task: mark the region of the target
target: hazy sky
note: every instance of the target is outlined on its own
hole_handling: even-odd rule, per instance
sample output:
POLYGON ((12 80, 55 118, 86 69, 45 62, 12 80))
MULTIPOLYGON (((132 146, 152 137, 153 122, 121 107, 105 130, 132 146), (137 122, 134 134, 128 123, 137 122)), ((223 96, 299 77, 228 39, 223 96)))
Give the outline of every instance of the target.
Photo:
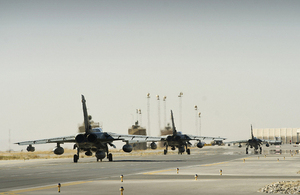
MULTIPOLYGON (((170 122, 170 110, 173 110, 177 129, 190 134, 196 134, 196 112, 193 105, 197 105, 201 114, 201 135, 226 137, 230 140, 250 138, 250 123, 255 128, 270 128, 299 127, 300 67, 300 1, 212 1, 122 1, 6 1, 0 0, 0 81, 1 118, 0 127, 1 137, 0 150, 8 150, 9 129, 12 142, 55 137, 75 134, 79 124, 83 122, 81 94, 86 96, 88 111, 96 122, 101 122, 105 131, 126 134, 128 129, 137 118, 136 109, 142 109, 142 126, 147 127, 147 101, 146 94, 150 92, 150 125, 151 135, 159 135, 158 114, 158 102, 160 103, 161 129, 164 123, 164 102, 156 100, 155 95, 166 96, 167 122, 170 122), (182 91, 182 123, 180 123, 180 101, 177 95, 182 91)), ((11 144, 11 148, 17 150, 26 148, 11 144)), ((51 148, 54 144, 46 147, 51 148)))

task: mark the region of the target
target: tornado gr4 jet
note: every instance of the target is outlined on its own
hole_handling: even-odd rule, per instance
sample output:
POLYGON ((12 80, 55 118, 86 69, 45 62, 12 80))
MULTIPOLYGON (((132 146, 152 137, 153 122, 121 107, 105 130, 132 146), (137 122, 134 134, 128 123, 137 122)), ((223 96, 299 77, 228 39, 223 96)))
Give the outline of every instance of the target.
MULTIPOLYGON (((150 137, 143 135, 124 135, 115 133, 105 132, 100 128, 96 128, 92 129, 90 122, 91 118, 87 113, 86 100, 82 94, 82 101, 84 121, 85 130, 85 134, 78 134, 74 136, 60 137, 45 139, 29 141, 19 142, 15 144, 22 145, 29 145, 26 150, 32 152, 36 149, 31 145, 36 144, 56 143, 57 145, 53 150, 54 154, 59 155, 64 154, 64 148, 59 145, 66 143, 74 143, 74 149, 77 149, 77 154, 74 154, 73 161, 76 163, 79 159, 79 152, 84 151, 86 156, 92 156, 94 151, 97 161, 101 161, 107 156, 108 160, 111 161, 113 160, 112 154, 109 152, 108 145, 115 148, 115 145, 111 142, 115 141, 120 140, 126 143, 122 148, 124 152, 130 153, 133 148, 130 143, 144 142, 148 142, 148 139, 154 140, 158 140, 161 138, 154 137, 150 137)), ((152 142, 150 145, 153 150, 157 148, 156 142, 152 142)))
POLYGON ((246 143, 246 154, 248 154, 248 149, 250 145, 250 148, 254 148, 254 152, 257 153, 258 153, 258 148, 261 155, 262 151, 262 147, 261 146, 265 143, 267 148, 268 146, 269 148, 269 142, 272 140, 257 139, 259 138, 254 137, 253 133, 252 124, 251 127, 251 139, 245 140, 241 140, 230 142, 231 143, 239 143, 239 147, 243 147, 241 145, 241 143, 246 143))
POLYGON ((172 123, 173 135, 170 135, 166 137, 162 137, 161 140, 164 144, 166 147, 166 149, 164 151, 164 155, 166 155, 168 150, 168 147, 171 147, 172 150, 176 150, 174 149, 178 148, 178 154, 181 154, 185 152, 185 149, 188 155, 190 154, 190 149, 187 147, 192 145, 190 142, 190 140, 196 140, 198 141, 197 146, 199 148, 201 148, 205 145, 201 142, 201 138, 202 140, 207 139, 212 139, 212 140, 216 139, 220 140, 224 140, 227 138, 214 137, 198 136, 183 134, 182 133, 177 131, 175 126, 173 114, 172 109, 171 111, 171 117, 172 123))

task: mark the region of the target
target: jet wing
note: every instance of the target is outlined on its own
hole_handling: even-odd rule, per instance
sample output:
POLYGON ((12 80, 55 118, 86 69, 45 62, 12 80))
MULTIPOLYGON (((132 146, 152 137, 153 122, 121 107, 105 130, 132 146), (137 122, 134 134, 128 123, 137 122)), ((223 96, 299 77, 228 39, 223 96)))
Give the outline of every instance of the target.
MULTIPOLYGON (((142 135, 133 135, 119 134, 110 132, 106 132, 115 140, 120 140, 124 142, 133 143, 150 142, 165 141, 167 137, 167 136, 158 137, 142 135)), ((44 139, 35 140, 19 142, 18 142, 14 144, 23 145, 27 145, 53 143, 75 143, 75 136, 66 136, 62 137, 59 137, 44 139)), ((198 136, 190 135, 185 135, 188 136, 186 140, 197 140, 212 139, 212 140, 216 139, 220 139, 224 140, 227 138, 214 137, 198 136)), ((235 142, 238 143, 240 142, 235 142)))
MULTIPOLYGON (((133 135, 119 134, 115 133, 107 132, 114 140, 119 140, 130 143, 149 142, 157 141, 161 141, 161 138, 159 137, 155 137, 143 135, 133 135)), ((64 137, 59 137, 46 139, 42 139, 29 141, 18 142, 14 144, 23 145, 27 145, 52 143, 74 143, 76 142, 75 139, 76 136, 66 136, 64 137)))
POLYGON ((237 143, 241 144, 239 143, 248 143, 248 140, 239 140, 235 141, 230 141, 225 143, 228 143, 233 144, 237 143))
POLYGON ((228 138, 217 137, 213 137, 203 136, 199 136, 191 135, 187 134, 186 137, 187 135, 190 139, 191 137, 191 140, 199 140, 197 141, 202 140, 208 139, 215 140, 225 140, 228 138))
POLYGON ((270 140, 260 139, 262 142, 266 144, 267 143, 269 143, 275 140, 270 140))
POLYGON ((142 135, 133 135, 119 134, 115 133, 107 132, 111 137, 113 137, 114 140, 122 140, 124 142, 133 143, 146 142, 161 141, 161 137, 157 137, 142 135))
MULTIPOLYGON (((201 136, 197 136, 188 134, 187 134, 180 135, 183 137, 184 135, 185 139, 184 138, 181 140, 187 140, 185 141, 192 140, 196 140, 198 141, 207 139, 216 140, 225 140, 228 138, 216 137, 201 136)), ((162 139, 160 140, 153 140, 156 141, 166 141, 166 140, 168 136, 167 134, 167 136, 163 136, 159 137, 162 139)))
POLYGON ((63 137, 59 137, 46 139, 42 139, 29 141, 18 142, 14 144, 23 145, 29 145, 38 144, 55 143, 75 143, 75 136, 67 136, 63 137))

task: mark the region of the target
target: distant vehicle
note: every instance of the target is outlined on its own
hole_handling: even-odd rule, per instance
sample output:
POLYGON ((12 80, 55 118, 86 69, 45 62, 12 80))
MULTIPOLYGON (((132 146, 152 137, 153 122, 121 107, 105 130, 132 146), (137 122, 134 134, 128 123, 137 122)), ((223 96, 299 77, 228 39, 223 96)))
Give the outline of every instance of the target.
POLYGON ((224 145, 222 138, 220 141, 220 139, 216 139, 212 141, 211 144, 213 146, 217 145, 220 146, 224 145))
POLYGON ((227 138, 214 137, 198 136, 183 134, 181 132, 177 132, 174 121, 173 113, 171 109, 171 117, 172 123, 173 135, 170 135, 166 137, 162 137, 161 140, 164 144, 166 147, 166 149, 164 151, 164 155, 166 155, 168 150, 168 147, 171 147, 172 150, 176 150, 174 149, 178 148, 178 154, 180 154, 184 153, 186 149, 186 151, 189 156, 190 153, 190 149, 187 147, 192 145, 190 142, 190 140, 196 140, 198 141, 197 146, 199 148, 201 148, 205 145, 201 142, 201 138, 202 140, 207 139, 213 139, 224 140, 227 138))
MULTIPOLYGON (((27 147, 27 151, 31 152, 35 151, 35 147, 31 145, 36 144, 56 143, 58 145, 53 150, 54 154, 59 155, 64 154, 64 148, 60 146, 60 144, 69 143, 74 143, 74 149, 77 149, 77 154, 74 154, 73 160, 76 164, 79 159, 79 154, 81 151, 85 151, 85 155, 92 156, 94 151, 97 161, 104 159, 107 155, 108 161, 113 161, 112 153, 109 153, 108 145, 112 147, 116 148, 112 142, 114 141, 121 140, 126 143, 122 148, 124 152, 130 153, 133 148, 129 143, 148 142, 148 138, 155 139, 161 139, 159 138, 146 136, 144 135, 124 135, 115 133, 105 132, 100 128, 96 128, 92 129, 90 122, 92 118, 87 114, 86 100, 82 94, 82 101, 84 121, 85 130, 85 134, 78 134, 75 136, 60 137, 45 139, 29 141, 19 142, 15 144, 22 145, 30 145, 27 147)), ((151 148, 156 150, 157 145, 153 142, 151 144, 151 148)))
POLYGON ((254 138, 252 126, 251 124, 251 139, 245 140, 241 140, 230 142, 231 143, 239 143, 239 147, 242 147, 241 143, 246 143, 246 154, 248 154, 248 148, 251 147, 249 148, 254 148, 254 152, 257 153, 258 153, 258 149, 260 154, 262 153, 262 148, 261 146, 265 143, 267 148, 268 146, 269 148, 269 144, 270 140, 259 139, 255 137, 254 138))

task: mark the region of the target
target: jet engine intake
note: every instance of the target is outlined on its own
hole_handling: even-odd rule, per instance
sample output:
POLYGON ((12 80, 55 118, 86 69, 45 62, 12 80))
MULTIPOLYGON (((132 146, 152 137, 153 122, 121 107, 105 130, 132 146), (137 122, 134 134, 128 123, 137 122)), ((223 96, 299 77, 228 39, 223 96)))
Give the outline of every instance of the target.
POLYGON ((197 144, 197 146, 198 148, 202 148, 204 145, 200 140, 197 144))
POLYGON ((154 142, 153 141, 150 145, 151 149, 154 149, 152 150, 157 149, 157 144, 154 142))
POLYGON ((57 147, 53 149, 54 154, 58 155, 62 155, 64 152, 64 148, 62 147, 57 147))
POLYGON ((75 141, 78 143, 81 143, 85 141, 85 135, 83 134, 79 134, 75 137, 75 141))
POLYGON ((97 151, 95 155, 97 159, 104 159, 106 156, 105 152, 101 151, 97 151))
POLYGON ((124 152, 130 153, 133 149, 133 147, 129 144, 125 144, 122 149, 123 149, 124 152))
POLYGON ((27 147, 27 151, 30 152, 34 152, 35 150, 35 146, 34 148, 31 144, 27 147))

